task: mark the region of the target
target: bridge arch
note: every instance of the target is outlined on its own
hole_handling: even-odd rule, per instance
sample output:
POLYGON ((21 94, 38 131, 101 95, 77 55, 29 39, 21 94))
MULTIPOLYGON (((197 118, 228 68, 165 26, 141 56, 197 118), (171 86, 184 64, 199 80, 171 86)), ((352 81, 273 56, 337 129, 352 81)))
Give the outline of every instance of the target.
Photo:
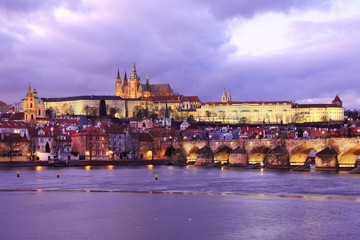
POLYGON ((354 146, 344 151, 342 155, 339 157, 338 161, 339 167, 355 167, 357 160, 360 154, 360 145, 356 145, 358 146, 354 146))
POLYGON ((223 146, 218 147, 214 153, 214 162, 219 162, 228 164, 229 163, 229 159, 230 153, 233 149, 232 149, 226 145, 221 145, 223 146))
POLYGON ((196 153, 199 149, 199 147, 198 146, 194 146, 194 148, 193 146, 187 154, 187 162, 189 163, 196 162, 196 153))
POLYGON ((175 150, 176 149, 172 146, 170 146, 166 148, 163 156, 167 158, 170 158, 171 157, 175 150))
POLYGON ((270 150, 271 149, 267 146, 262 145, 257 147, 256 147, 252 149, 249 155, 249 164, 263 163, 263 161, 266 155, 270 150))
POLYGON ((290 165, 304 165, 309 156, 310 153, 314 150, 316 150, 316 152, 319 152, 323 150, 323 148, 315 145, 307 144, 303 144, 294 149, 290 154, 290 165))

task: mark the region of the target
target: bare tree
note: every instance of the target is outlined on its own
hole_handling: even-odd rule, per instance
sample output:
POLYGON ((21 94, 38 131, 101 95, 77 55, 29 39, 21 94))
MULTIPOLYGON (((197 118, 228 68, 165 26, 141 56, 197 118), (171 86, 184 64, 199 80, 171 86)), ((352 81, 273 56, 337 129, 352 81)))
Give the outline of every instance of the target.
POLYGON ((126 146, 127 148, 132 154, 135 159, 138 159, 139 145, 139 137, 138 133, 129 133, 126 138, 126 146))
POLYGON ((124 140, 122 136, 124 135, 120 134, 114 134, 110 133, 109 136, 109 148, 111 149, 112 153, 112 159, 114 162, 114 157, 115 155, 119 156, 120 155, 122 151, 120 150, 123 148, 124 144, 124 140))
POLYGON ((14 137, 10 134, 12 133, 8 133, 4 134, 6 135, 5 141, 8 147, 10 155, 10 162, 12 162, 13 153, 15 141, 14 137))

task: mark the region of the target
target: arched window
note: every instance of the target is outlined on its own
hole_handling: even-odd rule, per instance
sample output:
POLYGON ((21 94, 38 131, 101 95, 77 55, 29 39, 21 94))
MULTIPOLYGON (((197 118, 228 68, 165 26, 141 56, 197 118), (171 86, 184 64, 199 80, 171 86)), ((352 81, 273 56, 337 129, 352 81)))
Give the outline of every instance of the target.
POLYGON ((33 107, 31 102, 30 104, 30 108, 32 108, 33 107))
POLYGON ((41 115, 41 110, 38 110, 38 115, 41 115))
POLYGON ((33 114, 32 116, 31 114, 31 120, 35 119, 34 118, 33 114))

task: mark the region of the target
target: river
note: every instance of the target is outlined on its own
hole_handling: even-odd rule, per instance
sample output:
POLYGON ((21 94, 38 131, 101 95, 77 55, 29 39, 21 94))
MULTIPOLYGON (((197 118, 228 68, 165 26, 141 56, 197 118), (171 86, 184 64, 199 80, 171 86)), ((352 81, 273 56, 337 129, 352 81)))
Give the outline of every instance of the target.
POLYGON ((249 170, 234 168, 214 168, 159 166, 150 165, 133 167, 113 166, 95 167, 53 168, 42 167, 9 169, 4 168, 0 169, 0 227, 0 239, 136 239, 233 239, 358 239, 360 219, 360 176, 343 173, 315 172, 293 172, 285 170, 249 170), (19 170, 21 177, 16 177, 19 170), (154 180, 157 173, 159 180, 154 180), (56 178, 59 171, 60 177, 56 178))

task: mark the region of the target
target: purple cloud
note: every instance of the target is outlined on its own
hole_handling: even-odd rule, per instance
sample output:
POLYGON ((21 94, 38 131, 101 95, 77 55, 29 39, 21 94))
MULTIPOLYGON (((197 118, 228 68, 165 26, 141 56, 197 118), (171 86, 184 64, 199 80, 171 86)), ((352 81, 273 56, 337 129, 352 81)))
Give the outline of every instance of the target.
MULTIPOLYGON (((351 92, 357 89, 356 83, 358 74, 359 56, 358 31, 359 21, 355 18, 320 22, 298 21, 294 23, 288 37, 296 42, 294 46, 276 54, 257 56, 236 56, 237 46, 230 43, 232 34, 229 30, 229 23, 236 17, 248 22, 266 12, 277 12, 289 14, 293 8, 300 12, 312 9, 327 12, 331 6, 331 1, 231 1, 227 3, 212 1, 94 1, 90 4, 78 1, 19 1, 1 1, 0 6, 0 50, 0 90, 3 101, 10 103, 18 101, 25 96, 29 80, 35 86, 42 97, 55 97, 91 94, 114 94, 115 76, 119 67, 122 78, 125 70, 130 74, 134 60, 143 82, 148 71, 151 83, 170 83, 176 92, 186 95, 198 95, 202 101, 219 100, 224 87, 230 89, 234 100, 300 100, 317 97, 328 98, 338 94, 346 96, 350 99, 351 92), (317 38, 316 34, 325 32, 329 33, 328 37, 317 38)), ((349 106, 356 101, 348 101, 349 106)))

